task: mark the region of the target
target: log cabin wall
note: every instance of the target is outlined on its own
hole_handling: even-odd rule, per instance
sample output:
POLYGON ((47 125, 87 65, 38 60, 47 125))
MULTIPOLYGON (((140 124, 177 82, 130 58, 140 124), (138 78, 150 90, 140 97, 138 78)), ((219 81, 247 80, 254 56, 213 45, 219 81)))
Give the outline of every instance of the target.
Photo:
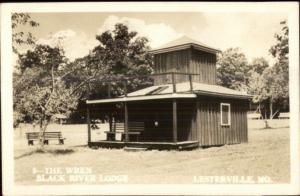
MULTIPOLYGON (((216 84, 216 54, 196 50, 192 48, 175 51, 157 54, 154 55, 154 65, 155 73, 178 72, 183 73, 187 73, 198 74, 200 75, 193 75, 192 78, 194 82, 197 82, 209 84, 216 84)), ((171 75, 161 75, 154 77, 154 85, 167 84, 172 82, 171 75)), ((187 75, 175 75, 176 83, 184 82, 188 82, 189 80, 187 75)))
POLYGON ((191 127, 188 139, 191 140, 198 140, 201 147, 202 146, 212 146, 217 145, 232 144, 243 143, 248 141, 247 128, 247 114, 248 104, 246 100, 215 98, 202 97, 197 100, 196 105, 197 110, 196 113, 191 120, 191 127), (230 103, 231 112, 231 125, 227 126, 221 126, 221 119, 220 104, 222 103, 230 103))

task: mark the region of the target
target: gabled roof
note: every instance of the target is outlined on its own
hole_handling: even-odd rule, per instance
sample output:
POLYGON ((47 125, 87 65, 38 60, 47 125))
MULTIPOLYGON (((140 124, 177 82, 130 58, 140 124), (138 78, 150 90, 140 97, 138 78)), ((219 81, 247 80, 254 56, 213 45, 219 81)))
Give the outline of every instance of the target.
POLYGON ((220 50, 209 46, 196 40, 190 38, 186 36, 183 36, 179 38, 161 46, 150 51, 150 53, 154 54, 158 54, 168 52, 180 50, 190 48, 192 47, 198 50, 204 51, 206 52, 215 53, 220 52, 220 50))

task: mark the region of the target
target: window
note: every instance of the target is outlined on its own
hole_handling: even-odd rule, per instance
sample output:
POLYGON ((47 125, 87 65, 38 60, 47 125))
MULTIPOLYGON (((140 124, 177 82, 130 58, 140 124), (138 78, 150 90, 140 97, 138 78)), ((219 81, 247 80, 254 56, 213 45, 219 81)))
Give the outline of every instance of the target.
POLYGON ((230 126, 231 122, 230 108, 230 104, 228 103, 221 103, 221 126, 230 126))

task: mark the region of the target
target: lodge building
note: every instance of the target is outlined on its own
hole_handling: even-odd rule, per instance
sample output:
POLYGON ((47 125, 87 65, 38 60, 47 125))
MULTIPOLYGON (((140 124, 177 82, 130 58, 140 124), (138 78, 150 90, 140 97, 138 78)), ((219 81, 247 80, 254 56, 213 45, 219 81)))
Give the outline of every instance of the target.
POLYGON ((251 97, 245 93, 223 87, 216 84, 216 56, 219 50, 208 46, 204 44, 186 37, 182 37, 150 52, 154 55, 154 70, 153 81, 154 85, 149 87, 132 92, 125 92, 122 96, 104 99, 90 99, 86 101, 87 105, 88 133, 88 145, 92 146, 113 148, 134 147, 138 147, 150 149, 186 149, 211 146, 219 146, 227 144, 236 144, 248 141, 247 117, 248 104, 251 97), (107 140, 97 141, 91 139, 91 120, 101 113, 106 113, 109 123, 109 129, 105 132, 107 140))

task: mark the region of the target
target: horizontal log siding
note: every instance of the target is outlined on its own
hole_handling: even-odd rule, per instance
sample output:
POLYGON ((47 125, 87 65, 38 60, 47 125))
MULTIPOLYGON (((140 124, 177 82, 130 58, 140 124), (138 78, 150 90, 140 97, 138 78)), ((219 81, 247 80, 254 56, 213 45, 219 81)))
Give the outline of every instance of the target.
POLYGON ((198 99, 196 117, 197 126, 192 126, 191 140, 198 140, 201 146, 209 146, 229 144, 234 144, 246 142, 248 141, 247 130, 247 118, 246 114, 247 108, 247 101, 238 100, 218 99, 206 98, 208 99, 198 99), (220 103, 230 103, 231 107, 231 126, 221 126, 220 103))

